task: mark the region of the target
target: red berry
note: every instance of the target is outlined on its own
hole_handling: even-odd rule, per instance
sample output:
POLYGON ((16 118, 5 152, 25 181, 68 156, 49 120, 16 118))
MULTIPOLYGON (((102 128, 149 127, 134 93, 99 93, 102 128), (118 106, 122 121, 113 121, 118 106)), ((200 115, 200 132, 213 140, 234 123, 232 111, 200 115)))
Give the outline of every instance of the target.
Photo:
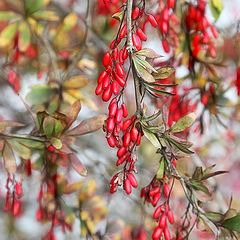
POLYGON ((165 214, 163 214, 160 218, 159 222, 159 226, 162 230, 163 229, 166 227, 166 221, 167 219, 165 214))
POLYGON ((120 91, 119 84, 115 81, 113 81, 111 85, 112 91, 116 96, 120 91))
POLYGON ((165 183, 163 189, 164 194, 165 198, 168 198, 170 193, 170 190, 169 185, 165 183))
POLYGON ((126 152, 126 148, 124 147, 120 147, 122 148, 118 149, 117 154, 118 158, 122 157, 126 152))
POLYGON ((158 206, 155 210, 153 214, 153 218, 156 219, 158 219, 160 217, 162 210, 161 206, 158 206))
MULTIPOLYGON (((115 116, 115 115, 117 111, 117 105, 116 101, 113 102, 111 102, 108 108, 109 112, 109 116, 113 116, 111 117, 115 116)), ((116 98, 112 99, 114 100, 115 99, 116 100, 116 98)))
POLYGON ((124 189, 127 194, 131 194, 132 190, 132 187, 130 182, 129 179, 125 179, 124 184, 124 189))
POLYGON ((98 78, 98 83, 102 83, 103 81, 108 75, 106 71, 105 71, 101 72, 101 73, 98 78))
POLYGON ((123 111, 122 108, 119 108, 116 113, 115 118, 117 123, 120 123, 122 120, 123 115, 123 111))
POLYGON ((172 211, 170 211, 172 210, 168 211, 168 220, 170 224, 174 224, 174 216, 172 211))
POLYGON ((131 140, 131 137, 129 132, 125 133, 125 134, 123 138, 123 143, 124 147, 126 147, 127 148, 131 140))
POLYGON ((168 0, 168 8, 174 8, 175 4, 175 0, 168 0))
POLYGON ((130 132, 131 136, 131 140, 132 142, 136 142, 138 137, 138 131, 136 127, 133 127, 131 130, 131 134, 130 132))
POLYGON ((164 230, 164 234, 165 240, 171 240, 171 237, 170 232, 167 226, 166 228, 165 226, 164 230))
POLYGON ((109 101, 110 97, 111 99, 112 94, 111 85, 110 85, 103 91, 102 100, 106 102, 109 101))
POLYGON ((111 117, 109 118, 108 118, 106 126, 108 132, 112 132, 114 128, 115 124, 115 122, 113 118, 111 117))
POLYGON ((124 75, 124 70, 122 66, 118 63, 116 65, 116 71, 117 75, 118 75, 122 78, 124 75))
POLYGON ((157 25, 158 25, 156 20, 154 16, 150 14, 148 16, 148 20, 153 27, 157 27, 157 25))
POLYGON ((122 129, 124 131, 126 131, 132 123, 132 120, 130 119, 126 119, 128 120, 124 121, 122 129))
POLYGON ((138 187, 138 183, 135 177, 132 173, 129 173, 127 177, 129 180, 132 186, 132 187, 137 188, 138 187))
POLYGON ((106 54, 105 52, 102 62, 102 63, 106 68, 108 66, 111 60, 111 57, 109 52, 107 52, 106 54))
POLYGON ((170 47, 168 42, 166 41, 168 40, 163 39, 162 41, 162 45, 165 52, 168 53, 170 52, 170 47))
POLYGON ((121 107, 122 107, 123 112, 123 116, 125 119, 128 115, 128 111, 125 103, 123 103, 121 107))
POLYGON ((136 48, 139 52, 142 48, 142 45, 141 40, 137 34, 133 33, 132 38, 133 44, 136 48))
POLYGON ((127 33, 127 30, 126 23, 121 29, 119 33, 119 38, 121 39, 125 37, 127 33))
POLYGON ((111 136, 107 138, 108 143, 110 147, 115 147, 115 139, 112 134, 111 136))
POLYGON ((147 40, 147 36, 146 35, 142 30, 141 28, 138 28, 136 32, 139 37, 142 41, 146 41, 147 40))
POLYGON ((162 234, 162 230, 163 231, 161 228, 157 227, 156 227, 153 232, 152 237, 153 240, 159 240, 162 234))
POLYGON ((138 18, 140 11, 141 10, 137 7, 135 7, 132 12, 132 19, 134 20, 138 18))

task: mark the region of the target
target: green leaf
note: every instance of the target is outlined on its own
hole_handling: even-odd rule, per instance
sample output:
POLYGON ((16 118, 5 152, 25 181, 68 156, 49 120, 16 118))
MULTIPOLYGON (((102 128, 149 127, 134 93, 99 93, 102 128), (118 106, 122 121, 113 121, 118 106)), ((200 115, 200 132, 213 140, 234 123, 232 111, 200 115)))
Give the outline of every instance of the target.
POLYGON ((44 119, 43 124, 43 130, 47 137, 51 137, 53 133, 55 124, 55 122, 54 118, 53 118, 49 116, 48 116, 44 119))
POLYGON ((194 113, 190 113, 186 115, 180 119, 171 127, 170 131, 174 133, 182 132, 183 131, 187 128, 188 128, 195 122, 196 118, 196 114, 194 113))
POLYGON ((156 175, 157 179, 163 179, 164 174, 165 166, 164 158, 162 157, 160 161, 159 167, 156 175))
POLYGON ((148 122, 151 121, 155 120, 157 118, 161 115, 162 111, 163 110, 159 110, 159 111, 152 115, 147 117, 144 117, 144 120, 148 122))
POLYGON ((165 79, 172 75, 175 71, 176 70, 172 67, 162 67, 156 70, 158 71, 155 73, 153 73, 153 77, 158 80, 161 79, 165 79))
POLYGON ((37 11, 42 8, 46 5, 46 1, 44 0, 25 0, 25 6, 28 14, 32 14, 32 13, 37 11))
POLYGON ((169 137, 165 136, 168 142, 173 145, 179 150, 187 154, 191 154, 195 153, 193 152, 191 150, 190 151, 186 145, 185 147, 185 144, 180 143, 173 139, 169 137))
POLYGON ((14 12, 10 11, 0 11, 0 21, 7 21, 15 19, 21 16, 19 16, 19 15, 14 12))
POLYGON ((53 11, 47 10, 40 10, 36 12, 33 15, 33 17, 39 20, 52 21, 58 21, 59 19, 58 15, 53 11))
POLYGON ((147 82, 155 82, 155 80, 153 76, 141 65, 137 62, 135 62, 134 65, 137 72, 138 76, 147 82))
POLYGON ((72 129, 67 132, 67 136, 68 135, 74 136, 87 134, 98 130, 103 127, 104 122, 106 119, 107 118, 106 115, 102 114, 83 121, 78 125, 72 129))
POLYGON ((56 136, 59 135, 61 135, 62 131, 63 131, 65 126, 63 124, 60 120, 55 119, 55 124, 54 131, 56 136))
POLYGON ((6 47, 12 43, 13 39, 15 36, 17 31, 18 23, 15 22, 15 23, 10 24, 4 28, 2 32, 0 34, 0 46, 1 48, 6 47))
POLYGON ((119 11, 121 12, 116 12, 116 13, 112 15, 112 19, 113 18, 119 21, 122 21, 122 19, 124 15, 124 11, 119 11))
POLYGON ((6 140, 5 142, 2 155, 3 155, 4 166, 7 171, 7 172, 11 174, 16 172, 17 168, 16 161, 13 151, 10 145, 6 140))
POLYGON ((146 89, 147 91, 156 97, 157 97, 161 95, 165 95, 170 96, 176 95, 173 93, 165 91, 150 87, 151 86, 147 86, 146 89))
POLYGON ((20 141, 22 140, 17 140, 11 139, 13 140, 9 140, 9 142, 11 145, 13 149, 21 158, 26 159, 30 159, 31 157, 31 150, 27 147, 22 144, 21 143, 20 141))
POLYGON ((222 0, 210 0, 209 3, 211 12, 215 19, 216 20, 218 19, 223 9, 223 4, 222 0))
POLYGON ((62 148, 62 143, 60 139, 54 137, 53 139, 52 137, 50 141, 53 146, 58 150, 62 148))
POLYGON ((21 139, 21 144, 29 148, 34 149, 43 149, 45 145, 44 144, 43 142, 35 140, 29 139, 21 139))
POLYGON ((49 101, 52 97, 55 91, 56 90, 47 85, 34 85, 29 93, 27 94, 26 98, 31 104, 36 105, 45 103, 49 101))
POLYGON ((211 221, 216 222, 214 223, 219 222, 223 219, 224 215, 220 213, 216 212, 209 212, 205 213, 205 216, 211 221))
POLYGON ((145 128, 142 128, 144 135, 156 148, 161 148, 161 146, 155 134, 149 131, 145 128))
POLYGON ((237 215, 224 221, 223 221, 222 225, 225 229, 226 228, 231 231, 235 231, 239 233, 240 233, 240 213, 237 214, 237 215))
POLYGON ((208 189, 202 182, 193 180, 191 178, 190 183, 194 190, 195 189, 197 191, 201 191, 209 195, 210 194, 208 189))
POLYGON ((31 35, 30 30, 28 24, 24 21, 20 24, 19 29, 19 40, 18 44, 20 51, 25 52, 30 44, 31 39, 31 35))
POLYGON ((136 56, 138 55, 133 55, 133 59, 134 65, 137 63, 146 69, 150 70, 154 72, 157 72, 155 68, 144 59, 144 57, 136 56))

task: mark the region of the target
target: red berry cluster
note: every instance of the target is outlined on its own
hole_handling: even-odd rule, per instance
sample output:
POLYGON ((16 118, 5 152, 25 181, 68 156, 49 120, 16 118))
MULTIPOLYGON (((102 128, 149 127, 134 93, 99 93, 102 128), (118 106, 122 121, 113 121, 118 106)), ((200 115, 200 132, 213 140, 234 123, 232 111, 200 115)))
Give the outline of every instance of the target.
POLYGON ((15 217, 20 215, 21 213, 21 200, 20 200, 23 195, 22 184, 21 182, 16 182, 14 178, 15 177, 11 178, 10 176, 8 176, 5 188, 6 186, 7 191, 5 200, 4 211, 11 212, 11 214, 15 217))
POLYGON ((198 0, 196 5, 190 3, 187 11, 186 20, 186 26, 189 32, 191 32, 192 36, 191 42, 192 52, 193 57, 197 58, 200 51, 204 51, 209 55, 212 57, 216 57, 216 50, 210 34, 211 33, 214 38, 218 38, 218 33, 215 27, 208 21, 206 16, 205 15, 206 4, 207 4, 206 0, 198 0))
POLYGON ((125 87, 126 81, 124 75, 125 75, 125 71, 122 65, 123 65, 124 61, 128 58, 128 53, 126 48, 123 50, 118 51, 118 48, 114 48, 114 49, 111 54, 109 52, 105 53, 104 57, 102 62, 105 68, 105 70, 99 75, 98 79, 98 83, 97 87, 95 91, 96 95, 98 95, 102 94, 102 100, 106 102, 109 101, 113 94, 117 96, 120 92, 122 90, 120 89, 125 87))
POLYGON ((155 219, 158 223, 158 224, 154 230, 152 235, 152 239, 155 240, 159 240, 163 234, 165 239, 166 240, 170 240, 171 238, 169 228, 167 222, 167 220, 170 224, 174 224, 174 216, 172 211, 171 211, 169 206, 170 188, 167 182, 163 182, 163 181, 156 178, 154 178, 150 184, 141 190, 141 198, 144 198, 145 201, 152 204, 153 207, 156 207, 154 212, 153 215, 153 219, 155 219), (162 194, 163 194, 164 198, 166 201, 158 206, 156 205, 160 202, 162 194))
POLYGON ((67 224, 65 220, 65 216, 64 212, 60 209, 58 202, 56 200, 58 196, 57 183, 57 174, 55 174, 47 179, 47 181, 42 183, 40 189, 37 200, 39 204, 39 207, 36 213, 36 219, 39 221, 50 221, 52 222, 51 227, 44 239, 51 240, 55 239, 54 231, 54 227, 59 226, 61 226, 63 233, 67 230, 71 231, 72 228, 71 225, 67 224))
POLYGON ((175 47, 178 43, 178 35, 176 31, 176 24, 178 24, 178 20, 173 10, 174 9, 176 0, 168 0, 165 4, 165 1, 160 1, 159 8, 157 13, 155 17, 157 22, 157 25, 161 33, 162 37, 162 45, 165 52, 168 53, 170 52, 170 47, 168 38, 172 40, 175 47), (171 25, 172 22, 172 27, 171 25))

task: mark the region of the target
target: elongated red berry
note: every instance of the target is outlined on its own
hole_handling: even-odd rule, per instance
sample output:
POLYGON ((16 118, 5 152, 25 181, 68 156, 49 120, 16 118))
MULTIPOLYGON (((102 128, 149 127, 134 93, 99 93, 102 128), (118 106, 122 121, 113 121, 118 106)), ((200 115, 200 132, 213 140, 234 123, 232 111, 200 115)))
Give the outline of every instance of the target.
POLYGON ((109 101, 110 97, 111 99, 112 94, 111 85, 110 85, 103 91, 102 100, 106 102, 109 101))
POLYGON ((158 219, 160 217, 162 210, 161 206, 158 206, 155 210, 153 214, 153 218, 156 219, 158 219))
POLYGON ((129 132, 125 133, 125 134, 123 138, 123 143, 124 147, 126 147, 127 148, 131 140, 131 137, 130 132, 129 132))
POLYGON ((21 204, 19 200, 15 199, 14 200, 12 211, 13 216, 18 216, 20 214, 21 210, 21 204))
POLYGON ((132 173, 129 173, 127 177, 129 180, 132 186, 132 187, 137 188, 138 187, 138 183, 135 177, 132 173))
POLYGON ((107 119, 107 121, 106 128, 108 132, 112 132, 114 128, 115 124, 115 122, 114 118, 111 117, 107 119))
POLYGON ((132 190, 132 187, 130 182, 129 179, 125 179, 124 184, 124 189, 127 194, 131 194, 132 190))
POLYGON ((126 152, 126 148, 124 147, 122 147, 118 149, 117 154, 118 158, 122 157, 126 152))
POLYGON ((163 229, 166 227, 166 221, 167 219, 165 214, 163 214, 160 218, 159 223, 159 227, 163 229))
POLYGON ((150 14, 148 16, 148 20, 153 27, 157 27, 157 25, 158 25, 156 20, 154 16, 150 14))
POLYGON ((131 133, 131 141, 136 142, 138 137, 138 131, 136 127, 133 127, 131 130, 130 135, 131 133))
POLYGON ((132 120, 130 119, 126 119, 128 120, 124 121, 122 129, 124 131, 126 131, 132 123, 132 120))
POLYGON ((135 20, 139 17, 140 10, 139 7, 135 7, 132 12, 132 19, 135 20))
POLYGON ((113 81, 111 85, 112 91, 116 96, 120 91, 120 88, 118 83, 115 81, 113 81))
POLYGON ((133 33, 132 38, 133 44, 136 48, 138 51, 142 49, 142 45, 141 40, 137 34, 133 33))
POLYGON ((110 79, 108 75, 107 77, 105 77, 102 83, 103 89, 106 89, 109 85, 110 83, 110 79))
POLYGON ((168 211, 167 216, 168 216, 168 220, 170 224, 174 224, 174 216, 172 211, 170 211, 172 210, 168 211))
POLYGON ((126 82, 125 83, 125 79, 120 77, 118 74, 115 74, 115 79, 121 87, 124 87, 126 82))
POLYGON ((95 88, 95 93, 96 95, 100 95, 103 91, 103 84, 101 83, 100 82, 97 86, 96 90, 95 88))
POLYGON ((125 61, 128 57, 128 52, 127 47, 124 47, 123 54, 123 58, 125 61))
POLYGON ((122 66, 118 63, 116 65, 116 69, 117 75, 118 75, 122 78, 124 75, 124 70, 122 66))
POLYGON ((168 198, 169 196, 170 190, 169 185, 165 183, 163 189, 164 194, 165 198, 168 198))
POLYGON ((123 116, 123 112, 122 108, 119 108, 116 113, 115 119, 117 123, 120 123, 122 120, 123 116))
POLYGON ((118 166, 125 162, 130 156, 130 153, 128 152, 126 152, 122 157, 118 158, 117 163, 116 161, 116 166, 118 166))
POLYGON ((120 31, 119 34, 119 38, 121 39, 125 37, 127 33, 127 28, 126 24, 124 25, 123 26, 120 31))
POLYGON ((114 61, 115 59, 115 62, 118 58, 118 48, 115 48, 112 53, 112 57, 114 61))
POLYGON ((154 187, 156 188, 152 188, 149 193, 150 196, 153 196, 159 193, 160 193, 160 188, 158 187, 154 187))
POLYGON ((111 57, 109 52, 106 52, 104 55, 102 62, 103 66, 106 67, 108 66, 111 60, 111 57))
POLYGON ((159 240, 162 235, 163 230, 161 228, 157 227, 156 227, 153 232, 152 237, 153 240, 159 240))
POLYGON ((98 83, 102 83, 103 81, 108 75, 106 71, 105 71, 101 72, 101 73, 98 78, 98 83))
POLYGON ((165 240, 171 240, 171 237, 170 232, 168 227, 165 227, 164 230, 164 234, 165 240))
POLYGON ((123 103, 121 107, 122 107, 123 112, 123 116, 125 119, 128 115, 128 111, 125 103, 123 103))
POLYGON ((117 111, 117 105, 116 100, 115 102, 110 104, 108 108, 109 112, 109 116, 113 116, 111 117, 115 116, 115 115, 117 111))
POLYGON ((114 139, 113 135, 112 135, 108 137, 107 140, 108 143, 110 147, 115 147, 115 137, 114 139))
POLYGON ((146 35, 142 30, 141 28, 138 28, 136 32, 139 37, 142 41, 146 41, 147 40, 147 36, 146 35))
POLYGON ((168 53, 170 52, 170 47, 168 42, 166 41, 168 40, 163 39, 162 41, 162 45, 165 52, 168 53))

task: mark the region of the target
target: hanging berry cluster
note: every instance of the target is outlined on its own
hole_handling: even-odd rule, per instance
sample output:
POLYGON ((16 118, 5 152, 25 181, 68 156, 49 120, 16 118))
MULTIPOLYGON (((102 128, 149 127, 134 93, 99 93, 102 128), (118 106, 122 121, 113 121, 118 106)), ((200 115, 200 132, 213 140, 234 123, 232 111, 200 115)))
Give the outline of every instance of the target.
POLYGON ((151 204, 155 209, 152 218, 159 223, 158 224, 155 228, 152 234, 152 240, 156 240, 160 239, 163 234, 165 239, 166 240, 170 240, 171 238, 169 228, 167 223, 168 221, 171 225, 174 224, 174 217, 173 213, 170 208, 169 203, 169 201, 171 189, 169 185, 168 179, 165 177, 163 179, 159 179, 156 177, 154 177, 150 184, 141 190, 141 198, 142 198, 147 202, 151 204), (161 203, 160 203, 162 199, 165 200, 161 203))
POLYGON ((198 0, 196 4, 190 3, 187 10, 186 17, 186 27, 188 31, 191 35, 191 43, 192 53, 193 57, 198 58, 199 53, 200 51, 204 51, 206 55, 213 57, 217 56, 216 55, 216 51, 215 46, 213 42, 212 37, 216 38, 218 37, 218 33, 215 27, 208 20, 205 14, 206 8, 207 3, 206 0, 198 0))
POLYGON ((12 177, 9 173, 6 183, 6 191, 7 189, 5 200, 4 211, 10 212, 14 217, 20 216, 22 207, 21 200, 22 195, 23 197, 22 183, 15 180, 15 176, 13 175, 12 177))

